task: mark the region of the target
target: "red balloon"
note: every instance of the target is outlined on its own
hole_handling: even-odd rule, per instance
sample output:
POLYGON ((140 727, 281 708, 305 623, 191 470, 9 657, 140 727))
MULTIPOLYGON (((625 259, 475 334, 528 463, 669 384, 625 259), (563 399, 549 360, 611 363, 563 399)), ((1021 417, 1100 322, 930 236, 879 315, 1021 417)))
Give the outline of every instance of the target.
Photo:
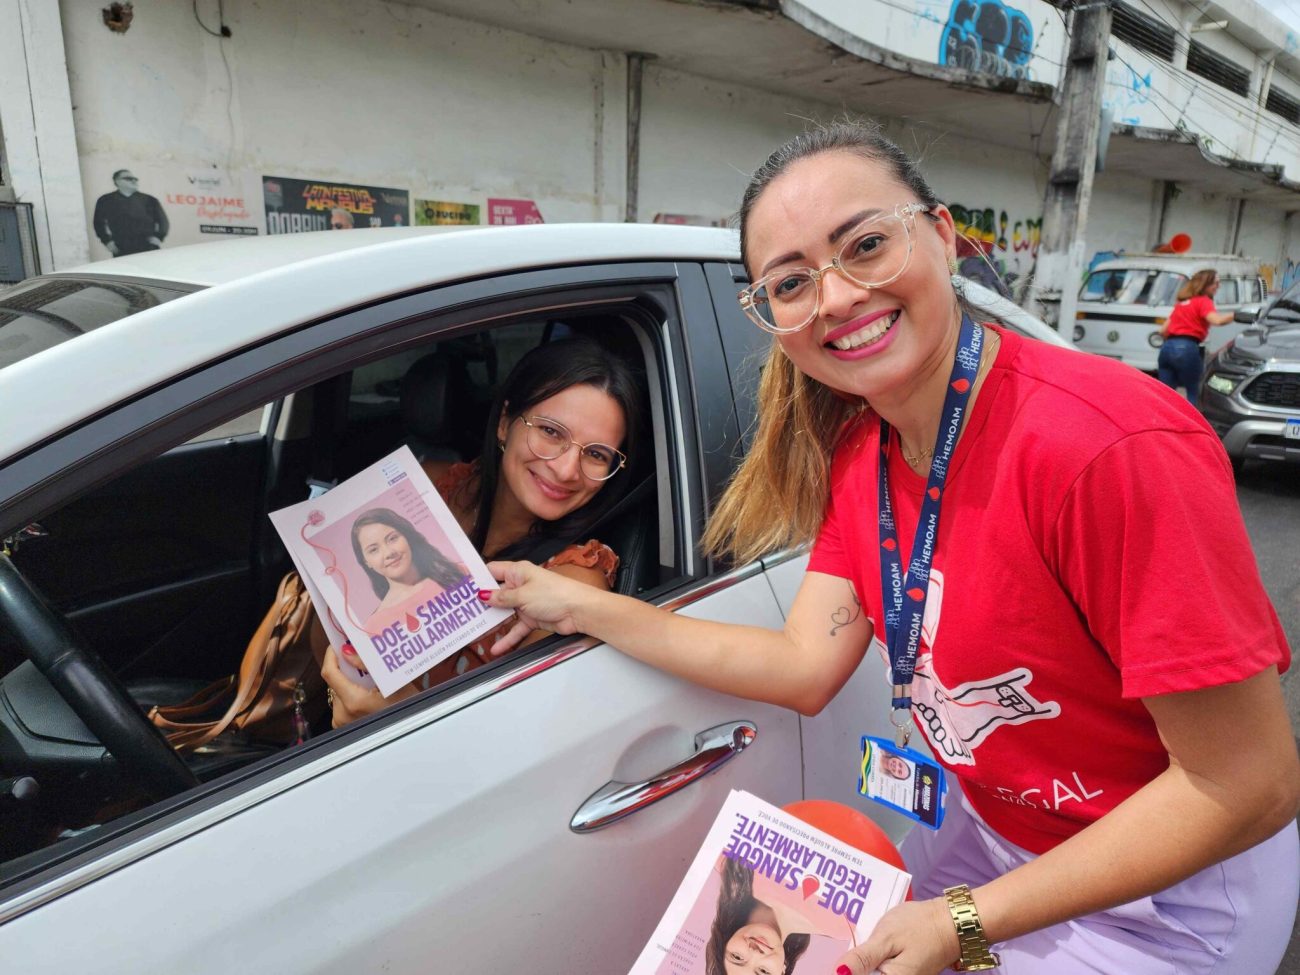
MULTIPOLYGON (((847 844, 865 852, 904 871, 907 871, 903 858, 884 830, 863 813, 844 804, 822 799, 812 799, 793 802, 783 807, 784 811, 847 844)), ((911 899, 910 888, 906 898, 911 899)))

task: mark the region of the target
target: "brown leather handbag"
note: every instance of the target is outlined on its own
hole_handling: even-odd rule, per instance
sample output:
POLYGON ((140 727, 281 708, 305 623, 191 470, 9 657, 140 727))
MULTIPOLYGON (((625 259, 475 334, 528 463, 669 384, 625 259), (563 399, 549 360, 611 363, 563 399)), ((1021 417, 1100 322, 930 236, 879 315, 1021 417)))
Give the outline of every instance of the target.
POLYGON ((229 731, 249 740, 284 745, 299 743, 305 736, 305 720, 324 707, 325 685, 319 670, 329 643, 298 573, 290 572, 281 580, 275 601, 247 646, 238 673, 216 681, 182 704, 154 706, 148 716, 178 752, 193 751, 229 731), (200 716, 213 714, 227 699, 228 705, 220 718, 201 720, 200 716))

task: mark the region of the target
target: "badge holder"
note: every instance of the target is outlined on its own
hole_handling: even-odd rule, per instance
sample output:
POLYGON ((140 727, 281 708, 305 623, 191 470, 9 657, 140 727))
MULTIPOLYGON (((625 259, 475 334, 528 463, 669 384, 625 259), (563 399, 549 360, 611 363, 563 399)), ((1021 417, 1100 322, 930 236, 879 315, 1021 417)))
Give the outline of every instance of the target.
POLYGON ((907 571, 902 571, 896 525, 888 485, 890 426, 881 416, 877 489, 884 637, 893 685, 890 718, 896 741, 863 735, 858 793, 936 831, 943 821, 947 778, 937 762, 908 747, 913 724, 910 690, 918 656, 943 493, 957 438, 972 388, 977 381, 984 335, 968 315, 963 314, 955 357, 943 407, 942 421, 935 443, 907 571))
POLYGON ((944 818, 947 787, 944 772, 935 762, 913 749, 895 744, 884 738, 863 735, 861 740, 862 754, 858 784, 858 793, 932 829, 938 830, 944 818))

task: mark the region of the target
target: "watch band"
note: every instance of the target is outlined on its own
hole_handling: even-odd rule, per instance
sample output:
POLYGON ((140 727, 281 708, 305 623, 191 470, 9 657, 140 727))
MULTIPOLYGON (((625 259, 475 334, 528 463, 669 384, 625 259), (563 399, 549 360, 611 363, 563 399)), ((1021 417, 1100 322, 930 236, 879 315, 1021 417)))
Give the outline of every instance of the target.
POLYGON ((960 959, 950 967, 956 972, 971 972, 992 970, 1000 965, 1000 957, 991 951, 968 885, 963 884, 944 889, 944 895, 957 933, 960 950, 960 959))

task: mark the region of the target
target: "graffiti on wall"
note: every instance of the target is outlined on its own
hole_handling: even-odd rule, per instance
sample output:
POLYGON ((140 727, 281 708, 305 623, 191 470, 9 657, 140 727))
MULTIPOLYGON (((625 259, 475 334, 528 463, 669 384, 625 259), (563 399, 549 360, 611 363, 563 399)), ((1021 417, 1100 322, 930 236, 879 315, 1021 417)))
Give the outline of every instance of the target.
POLYGON ((1265 264, 1260 265, 1260 274, 1265 280, 1267 289, 1270 293, 1285 290, 1300 279, 1300 265, 1290 258, 1286 258, 1281 265, 1265 264))
POLYGON ((1041 242, 1042 217, 1011 218, 1006 210, 996 210, 991 207, 971 207, 958 203, 948 203, 959 236, 957 244, 959 272, 964 276, 977 281, 1009 297, 1018 298, 1038 253, 1041 242))
POLYGON ((1022 79, 1030 78, 1029 62, 1033 51, 1034 34, 1032 24, 1025 13, 998 0, 954 0, 940 38, 939 64, 976 72, 1022 79))
POLYGON ((1108 68, 1103 105, 1112 110, 1114 121, 1121 124, 1143 125, 1142 110, 1151 100, 1152 88, 1152 75, 1150 71, 1140 76, 1132 66, 1115 62, 1108 68))

